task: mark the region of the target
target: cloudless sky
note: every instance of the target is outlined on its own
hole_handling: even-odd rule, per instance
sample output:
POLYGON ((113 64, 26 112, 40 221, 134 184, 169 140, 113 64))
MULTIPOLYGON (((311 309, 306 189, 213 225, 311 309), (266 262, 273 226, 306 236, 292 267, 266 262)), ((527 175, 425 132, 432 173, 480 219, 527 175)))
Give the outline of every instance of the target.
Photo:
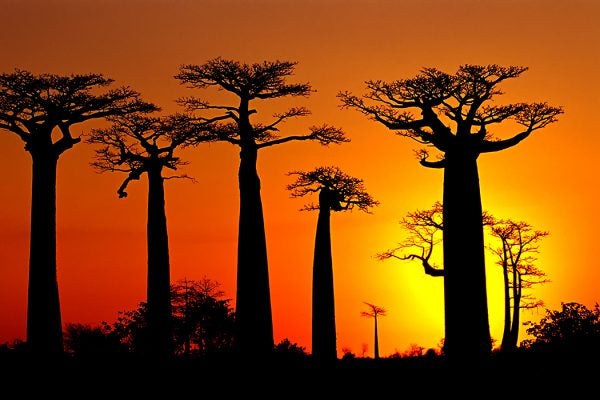
MULTIPOLYGON (((423 67, 434 67, 453 73, 460 64, 522 65, 530 68, 519 78, 506 83, 497 103, 545 101, 566 110, 557 123, 538 131, 521 144, 504 152, 482 155, 479 160, 483 207, 497 217, 524 221, 551 234, 541 244, 538 265, 552 281, 534 292, 550 308, 558 308, 561 301, 577 301, 591 306, 600 299, 597 250, 600 136, 595 118, 600 108, 599 62, 600 58, 600 2, 593 0, 453 0, 394 1, 390 0, 168 0, 38 0, 0 0, 0 72, 10 72, 19 67, 37 73, 63 74, 97 72, 115 79, 115 85, 128 85, 163 108, 164 113, 179 111, 175 98, 192 95, 209 99, 236 100, 220 92, 186 89, 173 78, 181 64, 200 64, 216 56, 249 63, 280 59, 299 62, 290 82, 310 82, 316 92, 308 98, 287 102, 256 103, 259 121, 293 104, 310 108, 313 115, 290 123, 281 133, 304 133, 308 126, 326 123, 343 128, 352 142, 327 148, 311 142, 291 143, 261 150, 259 160, 269 259, 275 340, 288 339, 310 349, 311 268, 317 213, 299 212, 304 200, 290 198, 285 186, 293 179, 285 174, 292 170, 308 170, 320 165, 337 165, 347 173, 362 178, 368 191, 382 204, 371 214, 353 212, 332 214, 332 233, 338 348, 372 356, 373 321, 360 316, 365 300, 389 311, 380 321, 380 351, 382 355, 405 351, 411 343, 435 348, 443 336, 443 290, 441 278, 426 277, 418 264, 376 260, 375 255, 403 240, 398 221, 410 211, 427 208, 442 197, 442 171, 422 168, 412 153, 419 145, 392 133, 354 111, 340 109, 336 95, 341 89, 363 94, 365 79, 391 80, 412 77, 423 67)), ((116 193, 124 175, 96 173, 89 165, 95 148, 82 142, 59 159, 57 191, 58 276, 63 322, 97 323, 114 321, 119 310, 133 309, 145 296, 146 274, 145 232, 147 181, 131 182, 127 199, 119 199, 116 193)), ((183 170, 197 181, 171 180, 165 183, 172 280, 209 278, 220 282, 228 298, 234 300, 238 206, 237 169, 239 160, 237 147, 217 142, 180 153, 190 164, 183 170)), ((0 131, 0 342, 25 337, 31 171, 31 160, 16 135, 0 131)), ((499 341, 502 330, 502 289, 499 268, 488 255, 488 294, 492 336, 499 341)), ((74 133, 81 136, 103 123, 75 125, 74 133)), ((538 320, 542 313, 524 313, 522 320, 538 320)), ((495 133, 501 138, 516 132, 500 128, 495 133)))

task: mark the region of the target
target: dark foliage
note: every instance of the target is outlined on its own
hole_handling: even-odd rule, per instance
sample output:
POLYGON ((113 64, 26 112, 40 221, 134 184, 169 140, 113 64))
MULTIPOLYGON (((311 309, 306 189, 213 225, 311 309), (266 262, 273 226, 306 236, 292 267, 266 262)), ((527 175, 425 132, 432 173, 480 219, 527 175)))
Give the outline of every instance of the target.
POLYGON ((592 310, 582 304, 575 302, 561 303, 561 310, 552 310, 546 309, 546 316, 541 319, 539 323, 528 321, 523 324, 530 326, 526 332, 535 339, 524 340, 521 344, 523 348, 531 350, 552 351, 575 354, 577 353, 600 354, 600 308, 597 302, 592 310))

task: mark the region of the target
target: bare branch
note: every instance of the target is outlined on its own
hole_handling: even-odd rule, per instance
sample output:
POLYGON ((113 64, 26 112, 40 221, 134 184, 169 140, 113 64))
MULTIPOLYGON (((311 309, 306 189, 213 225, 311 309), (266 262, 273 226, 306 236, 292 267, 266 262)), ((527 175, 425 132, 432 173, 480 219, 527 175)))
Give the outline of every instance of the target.
POLYGON ((436 169, 445 168, 446 164, 446 162, 443 158, 436 161, 430 161, 428 160, 429 154, 427 150, 423 149, 416 150, 416 154, 419 159, 420 164, 423 166, 436 169))
MULTIPOLYGON (((202 124, 197 124, 195 120, 183 114, 176 114, 160 118, 137 114, 125 116, 111 117, 112 126, 104 129, 94 129, 87 139, 87 143, 103 145, 97 151, 92 166, 101 171, 122 172, 130 173, 118 190, 119 197, 127 197, 126 189, 131 180, 139 180, 140 176, 151 169, 160 169, 166 168, 176 170, 187 163, 174 155, 175 150, 191 141, 197 143, 214 139, 214 133, 202 124)), ((183 174, 163 177, 163 179, 192 178, 183 174)))
POLYGON ((373 317, 375 318, 379 316, 385 316, 387 312, 386 309, 367 302, 362 302, 365 304, 369 307, 369 311, 367 312, 361 312, 361 315, 365 317, 373 317))
POLYGON ((550 106, 545 103, 535 103, 531 104, 523 104, 521 110, 513 116, 518 123, 526 128, 523 132, 519 133, 508 139, 492 141, 484 140, 481 145, 481 153, 500 151, 515 146, 530 135, 534 131, 540 129, 557 120, 558 115, 563 113, 562 108, 550 106))
POLYGON ((318 127, 310 127, 310 133, 305 135, 294 135, 278 138, 258 144, 258 148, 267 147, 280 144, 291 141, 313 140, 318 142, 323 145, 334 144, 338 144, 351 141, 347 138, 346 138, 344 133, 341 129, 325 125, 318 127))
POLYGON ((397 247, 393 249, 377 254, 379 260, 394 258, 401 260, 419 260, 423 267, 425 274, 436 277, 444 276, 444 270, 429 263, 435 247, 441 240, 435 238, 440 235, 443 230, 443 211, 441 202, 436 202, 431 209, 425 210, 419 210, 407 214, 407 217, 402 220, 401 224, 409 234, 408 238, 397 247))

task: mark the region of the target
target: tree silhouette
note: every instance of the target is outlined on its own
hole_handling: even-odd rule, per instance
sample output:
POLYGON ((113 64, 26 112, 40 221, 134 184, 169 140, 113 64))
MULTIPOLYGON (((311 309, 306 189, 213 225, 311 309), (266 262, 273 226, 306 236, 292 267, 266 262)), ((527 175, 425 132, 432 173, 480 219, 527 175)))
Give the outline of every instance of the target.
MULTIPOLYGON (((174 339, 175 347, 175 354, 200 357, 217 353, 231 352, 233 348, 234 316, 229 299, 222 299, 224 293, 218 289, 219 283, 206 278, 198 281, 192 280, 179 281, 171 286, 171 296, 172 320, 169 326, 174 339)), ((118 338, 120 343, 125 346, 130 352, 137 353, 144 352, 148 345, 148 308, 146 303, 141 303, 137 309, 128 311, 120 312, 116 321, 112 324, 104 324, 102 331, 107 334, 118 338)))
POLYGON ((525 331, 535 339, 524 340, 522 344, 525 348, 544 350, 552 350, 588 352, 600 353, 600 306, 596 303, 593 309, 588 309, 585 305, 575 302, 561 303, 561 310, 552 310, 546 309, 546 316, 541 319, 539 323, 526 322, 525 325, 531 326, 525 331))
POLYGON ((425 274, 435 277, 439 277, 444 276, 444 269, 432 264, 430 260, 435 247, 441 240, 440 236, 443 229, 443 219, 442 221, 443 208, 441 202, 436 202, 430 210, 418 210, 407 214, 407 217, 403 218, 400 223, 409 234, 406 240, 394 248, 376 255, 379 260, 394 258, 401 260, 419 260, 423 266, 425 274))
POLYGON ((330 225, 330 211, 345 211, 357 208, 362 211, 369 212, 369 208, 379 204, 364 190, 363 181, 346 174, 336 167, 319 167, 309 172, 295 171, 289 174, 297 176, 297 180, 286 187, 291 191, 292 197, 301 197, 315 193, 319 193, 319 203, 306 205, 303 210, 319 210, 316 233, 313 266, 312 323, 312 356, 319 361, 329 361, 337 359, 335 317, 333 273, 330 225))
POLYGON ((383 308, 366 302, 363 303, 369 307, 369 311, 365 311, 361 312, 362 317, 374 318, 374 359, 379 359, 379 353, 378 330, 378 322, 377 320, 378 316, 385 316, 387 311, 383 308))
POLYGON ((428 149, 418 150, 421 166, 444 169, 443 214, 444 229, 443 234, 446 355, 456 360, 487 358, 491 351, 486 289, 482 211, 477 162, 479 155, 503 150, 515 146, 535 131, 555 122, 562 109, 543 103, 522 103, 498 105, 492 103, 496 96, 502 93, 498 87, 503 81, 520 76, 527 68, 515 66, 504 67, 496 65, 461 65, 455 74, 448 74, 434 68, 424 68, 415 78, 386 82, 379 80, 366 82, 367 92, 362 98, 345 91, 338 94, 343 106, 358 110, 398 134, 424 145, 436 148, 443 156, 434 162, 428 159, 428 149), (489 127, 511 120, 523 128, 520 132, 507 139, 493 138, 489 127))
POLYGON ((505 300, 504 307, 505 317, 501 349, 506 352, 517 348, 520 323, 520 310, 541 307, 545 303, 522 291, 530 289, 535 285, 550 282, 545 278, 546 274, 533 265, 537 259, 534 254, 538 252, 540 242, 544 237, 548 236, 548 232, 533 230, 530 224, 523 222, 515 222, 511 220, 494 220, 490 226, 492 235, 500 240, 500 246, 491 250, 498 256, 497 264, 502 268, 505 300))
POLYGON ((204 277, 202 280, 196 281, 184 279, 171 286, 176 353, 188 356, 194 354, 202 356, 222 352, 230 352, 233 348, 235 318, 228 299, 223 299, 224 292, 219 289, 220 283, 204 277))
POLYGON ((162 357, 171 353, 172 345, 170 324, 171 320, 170 297, 170 273, 168 239, 165 205, 164 180, 186 176, 176 175, 167 177, 163 176, 163 170, 168 169, 175 170, 184 163, 174 155, 175 150, 190 140, 199 141, 210 141, 212 137, 208 131, 203 132, 199 125, 182 115, 169 116, 161 118, 138 115, 111 117, 112 124, 110 128, 93 130, 87 142, 103 146, 96 153, 95 161, 91 164, 100 171, 123 172, 129 174, 117 191, 120 198, 127 196, 126 188, 132 180, 139 180, 143 174, 147 174, 148 181, 147 252, 148 273, 147 284, 148 337, 146 353, 162 357))
POLYGON ((121 342, 119 337, 113 332, 108 324, 104 324, 100 326, 93 326, 86 324, 70 323, 65 326, 65 347, 67 351, 78 357, 115 355, 113 354, 126 353, 127 347, 121 342))
POLYGON ((237 270, 236 317, 238 329, 236 345, 241 353, 262 353, 271 352, 274 346, 265 232, 260 189, 260 181, 257 171, 257 157, 260 149, 292 141, 313 140, 324 145, 348 141, 340 129, 329 126, 311 127, 306 134, 283 136, 279 134, 280 125, 291 118, 307 116, 309 112, 305 107, 295 107, 273 116, 273 120, 267 124, 252 121, 250 117, 258 111, 252 107, 252 101, 282 98, 290 96, 309 96, 312 87, 307 83, 287 84, 286 79, 293 73, 296 62, 279 61, 245 64, 235 61, 217 58, 200 65, 183 65, 176 78, 189 87, 201 89, 215 87, 233 94, 237 99, 237 104, 231 105, 214 104, 195 98, 184 98, 179 101, 191 111, 213 112, 227 121, 221 122, 216 130, 220 140, 228 142, 240 147, 239 185, 240 203, 237 270))
POLYGON ((138 93, 126 87, 101 91, 105 87, 110 86, 113 81, 99 74, 89 74, 64 76, 49 74, 34 75, 30 72, 16 69, 13 73, 0 73, 0 129, 16 134, 25 144, 25 149, 32 157, 32 188, 28 301, 27 316, 27 344, 31 351, 37 354, 57 354, 63 351, 62 329, 56 270, 56 171, 59 157, 82 139, 73 136, 71 129, 74 125, 93 119, 154 110, 154 106, 140 100, 138 93))

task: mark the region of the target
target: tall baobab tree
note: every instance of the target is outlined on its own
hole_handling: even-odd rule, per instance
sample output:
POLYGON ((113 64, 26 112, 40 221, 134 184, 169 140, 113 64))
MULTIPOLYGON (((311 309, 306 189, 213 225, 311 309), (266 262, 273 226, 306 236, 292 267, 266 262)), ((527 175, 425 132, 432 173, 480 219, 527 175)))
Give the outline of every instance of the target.
POLYGON ((379 352, 378 329, 378 317, 386 315, 387 311, 383 308, 370 303, 364 302, 369 308, 369 311, 365 311, 361 312, 362 317, 374 318, 374 359, 379 359, 379 352))
POLYGON ((535 299, 532 295, 522 292, 540 284, 547 283, 546 274, 534 265, 536 259, 535 255, 539 250, 539 242, 549 234, 548 232, 535 230, 526 222, 517 222, 510 220, 494 220, 490 227, 492 235, 500 240, 500 246, 490 249, 498 256, 497 263, 502 269, 504 289, 504 310, 505 316, 501 350, 508 351, 516 349, 518 342, 521 309, 531 309, 543 306, 543 301, 535 299))
POLYGON ((357 110, 402 136, 439 151, 442 158, 430 161, 428 150, 423 148, 418 153, 423 167, 444 169, 443 212, 443 234, 445 317, 445 351, 448 356, 456 360, 477 360, 488 357, 491 351, 491 340, 489 328, 485 272, 482 209, 477 161, 481 154, 502 151, 518 144, 534 132, 556 121, 563 109, 543 103, 521 103, 498 105, 492 102, 502 93, 498 86, 506 80, 519 77, 527 68, 518 66, 478 65, 461 65, 455 74, 449 74, 434 68, 424 68, 416 77, 389 82, 378 80, 366 82, 367 93, 361 97, 345 92, 338 93, 343 106, 357 110), (494 138, 490 128, 508 120, 520 125, 518 132, 506 139, 494 138))
POLYGON ((63 76, 51 74, 36 75, 24 70, 16 70, 11 73, 0 73, 0 129, 17 135, 25 143, 25 150, 30 154, 32 161, 32 188, 28 300, 27 311, 27 345, 32 352, 38 354, 55 354, 63 352, 62 330, 56 266, 56 174, 59 157, 82 140, 73 134, 72 127, 85 121, 113 116, 155 110, 154 106, 141 100, 138 93, 127 87, 103 90, 114 82, 100 74, 90 74, 63 76))
POLYGON ((297 179, 287 187, 291 192, 292 197, 301 197, 315 193, 319 196, 319 204, 307 204, 302 210, 319 210, 316 233, 313 263, 312 306, 312 356, 319 361, 329 361, 337 359, 335 316, 334 289, 330 221, 331 211, 348 211, 356 208, 367 213, 370 208, 378 204, 366 191, 362 180, 348 175, 336 167, 319 167, 311 171, 306 172, 298 171, 291 172, 290 175, 296 175, 297 179))
POLYGON ((175 155, 176 149, 193 139, 195 142, 212 140, 211 134, 185 116, 179 115, 160 118, 140 115, 129 115, 111 118, 112 126, 105 129, 94 129, 87 142, 103 146, 96 151, 96 158, 92 165, 100 171, 120 172, 127 173, 127 177, 117 191, 120 198, 127 197, 126 188, 131 181, 140 179, 143 174, 147 174, 148 182, 147 237, 147 307, 148 341, 143 352, 159 357, 165 357, 172 352, 171 321, 170 274, 169 254, 164 185, 164 180, 186 176, 180 175, 163 176, 165 169, 176 170, 185 163, 175 155))
POLYGON ((242 353, 266 353, 274 349, 266 242, 259 176, 257 170, 258 150, 293 141, 316 141, 323 145, 348 141, 340 129, 326 125, 309 127, 308 133, 284 136, 280 132, 280 125, 291 118, 308 116, 310 112, 305 107, 294 107, 276 115, 266 124, 251 119, 258 112, 253 106, 255 101, 302 96, 308 96, 312 90, 308 83, 286 83, 286 79, 293 74, 296 63, 284 61, 268 61, 252 64, 217 58, 200 65, 184 65, 175 77, 190 88, 201 89, 215 87, 233 95, 237 101, 232 104, 215 104, 196 98, 184 98, 180 101, 190 111, 213 112, 227 119, 217 126, 218 140, 228 142, 240 148, 239 182, 240 202, 237 265, 236 316, 238 330, 236 340, 237 350, 242 353))

